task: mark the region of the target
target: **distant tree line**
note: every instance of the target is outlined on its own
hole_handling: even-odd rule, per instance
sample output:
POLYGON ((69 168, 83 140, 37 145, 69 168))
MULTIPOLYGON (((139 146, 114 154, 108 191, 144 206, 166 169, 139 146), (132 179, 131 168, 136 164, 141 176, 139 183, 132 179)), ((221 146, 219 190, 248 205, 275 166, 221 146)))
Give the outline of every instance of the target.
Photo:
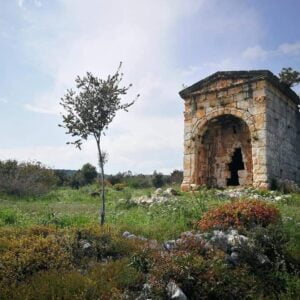
MULTIPOLYGON (((48 193, 51 189, 59 187, 70 187, 76 189, 88 185, 96 183, 98 176, 96 167, 88 163, 84 164, 80 170, 54 170, 47 167, 39 162, 19 162, 15 160, 0 161, 0 193, 18 196, 39 196, 48 193)), ((124 172, 120 172, 114 175, 105 175, 105 184, 109 186, 121 187, 144 188, 148 188, 153 187, 158 188, 170 184, 179 184, 182 182, 183 172, 179 170, 175 170, 169 175, 165 175, 159 172, 155 171, 150 175, 138 174, 134 174, 130 171, 124 172)))
POLYGON ((165 185, 170 184, 181 184, 183 177, 183 172, 178 170, 174 170, 170 175, 165 175, 159 172, 154 171, 152 175, 136 174, 133 175, 131 171, 124 172, 122 173, 120 172, 114 175, 110 175, 106 176, 106 180, 112 185, 119 184, 124 184, 127 186, 134 188, 148 188, 152 187, 159 188, 165 185))
POLYGON ((48 192, 57 185, 58 179, 54 171, 46 167, 39 162, 24 162, 20 163, 15 160, 9 160, 5 161, 0 161, 0 192, 12 195, 21 196, 38 196, 44 194, 48 192))

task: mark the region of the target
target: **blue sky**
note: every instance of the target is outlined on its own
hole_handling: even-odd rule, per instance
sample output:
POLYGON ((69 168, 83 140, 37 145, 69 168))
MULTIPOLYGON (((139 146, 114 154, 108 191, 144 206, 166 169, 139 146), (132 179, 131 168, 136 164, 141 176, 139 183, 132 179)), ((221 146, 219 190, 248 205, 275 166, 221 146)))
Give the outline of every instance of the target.
POLYGON ((300 0, 275 1, 271 0, 128 0, 0 0, 0 125, 0 159, 39 160, 51 167, 76 169, 86 162, 96 163, 96 150, 93 140, 88 141, 81 151, 65 144, 68 138, 57 124, 61 121, 59 102, 67 88, 74 87, 75 77, 89 71, 101 77, 116 71, 119 61, 123 61, 124 83, 134 83, 127 100, 140 93, 141 97, 128 113, 119 113, 111 125, 104 140, 104 148, 109 152, 109 160, 106 167, 107 173, 129 170, 135 172, 152 173, 155 169, 166 173, 182 167, 183 149, 183 102, 177 94, 183 84, 189 85, 216 71, 223 70, 268 69, 277 74, 284 67, 290 66, 300 71, 300 0))

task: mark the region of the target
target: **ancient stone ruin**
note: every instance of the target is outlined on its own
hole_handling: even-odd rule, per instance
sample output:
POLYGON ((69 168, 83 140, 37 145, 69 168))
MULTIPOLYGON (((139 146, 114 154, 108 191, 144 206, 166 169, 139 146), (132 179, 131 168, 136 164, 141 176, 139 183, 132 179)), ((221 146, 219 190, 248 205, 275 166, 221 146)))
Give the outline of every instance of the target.
POLYGON ((286 85, 280 82, 278 78, 269 71, 265 70, 257 71, 240 71, 218 72, 204 79, 181 91, 180 95, 184 100, 185 104, 184 121, 184 177, 181 190, 189 190, 195 186, 204 185, 214 187, 239 186, 253 186, 259 188, 269 188, 272 183, 281 180, 289 180, 300 184, 300 117, 299 108, 300 100, 296 93, 286 85))

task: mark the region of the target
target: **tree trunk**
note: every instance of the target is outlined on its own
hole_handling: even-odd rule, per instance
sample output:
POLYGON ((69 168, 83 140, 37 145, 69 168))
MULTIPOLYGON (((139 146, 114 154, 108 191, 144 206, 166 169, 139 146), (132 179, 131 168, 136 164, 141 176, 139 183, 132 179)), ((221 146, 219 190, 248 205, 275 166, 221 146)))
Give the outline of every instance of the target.
POLYGON ((100 194, 101 199, 100 218, 100 224, 103 225, 105 221, 105 199, 104 180, 104 162, 101 150, 100 143, 100 139, 98 140, 97 141, 98 155, 100 171, 101 189, 101 196, 100 194))

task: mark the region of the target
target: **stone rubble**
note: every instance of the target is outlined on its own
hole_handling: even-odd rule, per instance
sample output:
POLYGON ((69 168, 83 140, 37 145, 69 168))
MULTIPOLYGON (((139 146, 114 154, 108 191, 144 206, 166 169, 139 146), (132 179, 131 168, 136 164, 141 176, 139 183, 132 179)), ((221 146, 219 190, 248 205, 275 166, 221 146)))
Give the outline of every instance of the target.
POLYGON ((167 291, 167 293, 170 299, 183 300, 187 300, 187 298, 186 296, 180 288, 174 281, 170 281, 167 285, 166 289, 167 291))
MULTIPOLYGON (((213 251, 214 249, 218 249, 223 251, 228 254, 227 259, 228 262, 234 265, 238 264, 240 257, 241 247, 247 247, 251 251, 256 249, 253 249, 253 242, 247 237, 245 235, 239 234, 237 230, 233 229, 230 229, 225 231, 215 230, 209 233, 202 233, 189 231, 182 233, 178 239, 174 240, 168 240, 160 243, 155 240, 149 240, 143 237, 135 235, 126 231, 123 233, 123 237, 130 239, 134 239, 146 241, 148 242, 148 246, 152 249, 161 250, 170 252, 180 248, 189 239, 194 239, 199 242, 203 242, 204 248, 208 251, 213 251)), ((264 265, 269 263, 269 258, 261 253, 256 253, 256 258, 260 265, 264 265)))
POLYGON ((146 196, 146 195, 135 198, 132 201, 138 205, 148 205, 148 206, 159 203, 159 204, 168 202, 171 200, 175 200, 177 199, 173 196, 177 195, 177 191, 172 188, 168 188, 165 190, 159 188, 154 191, 154 192, 151 196, 151 197, 146 196))
POLYGON ((244 188, 240 187, 238 188, 230 188, 223 190, 216 190, 216 196, 225 198, 230 199, 237 199, 246 198, 252 200, 263 200, 276 202, 288 199, 292 196, 289 194, 282 194, 278 195, 278 192, 272 191, 267 191, 265 194, 259 193, 259 191, 255 189, 251 188, 244 188))

